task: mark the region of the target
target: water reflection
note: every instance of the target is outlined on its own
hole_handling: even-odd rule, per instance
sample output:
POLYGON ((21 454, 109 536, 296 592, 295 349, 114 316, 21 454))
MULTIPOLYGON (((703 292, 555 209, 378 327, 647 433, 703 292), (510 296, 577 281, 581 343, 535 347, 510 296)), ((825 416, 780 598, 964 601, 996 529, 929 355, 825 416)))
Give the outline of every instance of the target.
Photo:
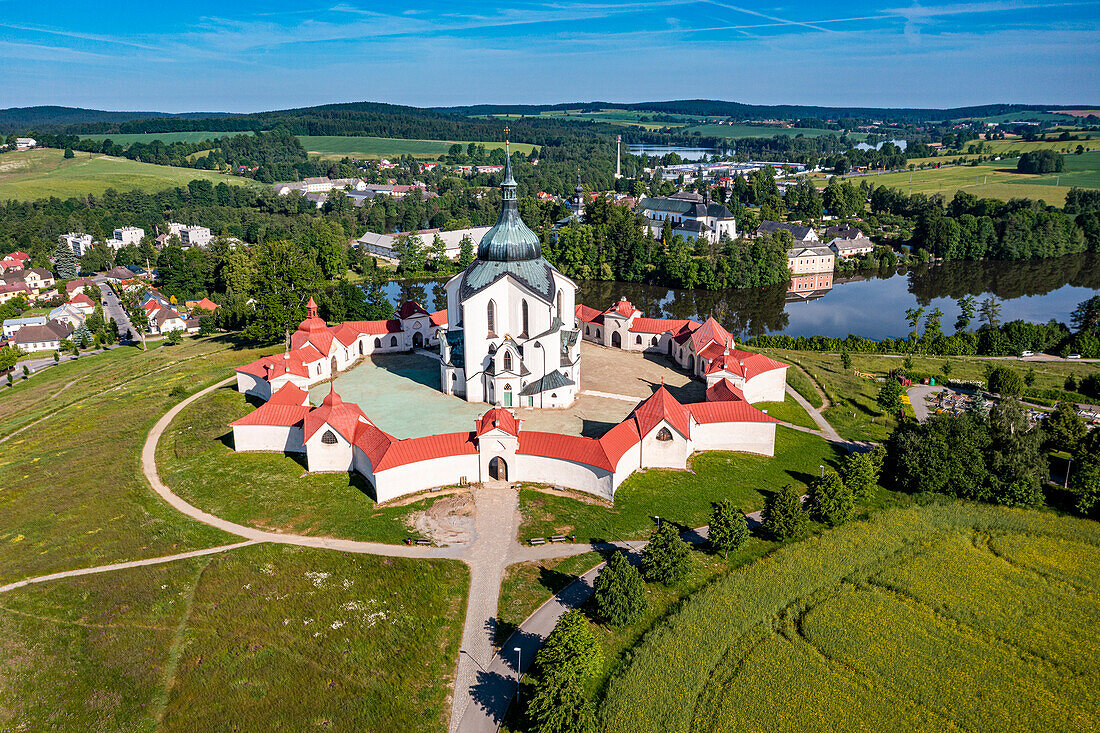
MULTIPOLYGON (((1075 255, 1058 259, 1012 263, 994 262, 950 262, 910 269, 890 269, 844 277, 807 276, 796 283, 746 290, 710 291, 672 289, 642 284, 599 281, 578 281, 578 300, 593 307, 605 307, 624 296, 649 317, 705 319, 710 314, 740 338, 767 333, 786 333, 794 336, 819 334, 840 337, 853 333, 876 339, 905 336, 909 329, 903 317, 906 309, 918 306, 939 307, 944 313, 942 324, 949 331, 959 311, 954 300, 967 294, 981 298, 991 294, 1002 301, 1001 319, 1044 322, 1052 318, 1067 323, 1075 305, 1100 291, 1100 255, 1075 255)), ((446 306, 442 280, 411 283, 387 283, 385 290, 395 304, 411 298, 437 310, 446 306)))

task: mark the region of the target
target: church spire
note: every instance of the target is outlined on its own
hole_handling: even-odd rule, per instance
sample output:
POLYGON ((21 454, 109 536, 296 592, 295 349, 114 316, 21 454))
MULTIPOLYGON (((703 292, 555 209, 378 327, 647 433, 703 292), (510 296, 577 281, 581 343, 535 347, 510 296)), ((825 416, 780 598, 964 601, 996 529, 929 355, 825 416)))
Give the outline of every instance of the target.
MULTIPOLYGON (((519 215, 517 196, 517 184, 513 176, 510 155, 510 141, 506 138, 506 160, 504 178, 501 184, 502 194, 502 202, 501 211, 496 225, 485 234, 478 247, 477 259, 483 261, 509 262, 541 259, 541 246, 537 235, 528 228, 519 215)), ((505 134, 509 130, 505 127, 505 134)))
POLYGON ((509 130, 507 126, 503 129, 506 134, 506 160, 504 176, 502 183, 503 198, 505 201, 512 200, 516 200, 516 193, 517 185, 512 173, 510 154, 510 142, 507 137, 509 130))

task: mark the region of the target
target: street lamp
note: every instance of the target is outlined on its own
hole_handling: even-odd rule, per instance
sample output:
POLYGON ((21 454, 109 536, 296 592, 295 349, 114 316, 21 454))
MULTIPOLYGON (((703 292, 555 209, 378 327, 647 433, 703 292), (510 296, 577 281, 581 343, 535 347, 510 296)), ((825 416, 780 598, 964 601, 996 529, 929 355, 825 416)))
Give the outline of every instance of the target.
POLYGON ((657 530, 661 529, 660 528, 660 518, 661 517, 657 516, 652 517, 655 519, 657 526, 657 530))
POLYGON ((521 659, 521 647, 514 647, 513 650, 517 655, 517 689, 516 693, 517 697, 517 703, 519 703, 521 699, 521 691, 520 682, 522 678, 521 659))
POLYGON ((822 477, 823 479, 824 467, 823 465, 819 465, 821 479, 822 477))
MULTIPOLYGON (((547 350, 540 341, 536 341, 533 345, 541 350, 543 355, 543 379, 545 379, 547 372, 547 350)), ((545 397, 545 388, 540 393, 540 407, 544 409, 545 405, 544 403, 545 397)))

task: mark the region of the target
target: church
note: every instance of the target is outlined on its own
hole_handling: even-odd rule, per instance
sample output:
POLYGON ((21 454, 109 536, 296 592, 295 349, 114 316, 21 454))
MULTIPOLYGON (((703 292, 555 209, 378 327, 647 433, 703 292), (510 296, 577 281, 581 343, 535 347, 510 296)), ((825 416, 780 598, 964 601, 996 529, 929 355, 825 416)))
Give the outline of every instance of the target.
POLYGON ((503 179, 501 212, 495 225, 482 237, 475 260, 464 271, 446 283, 447 323, 438 332, 441 391, 472 401, 506 407, 564 408, 576 400, 580 378, 580 333, 575 327, 576 285, 542 257, 539 238, 522 220, 518 210, 517 189, 508 155, 503 179))

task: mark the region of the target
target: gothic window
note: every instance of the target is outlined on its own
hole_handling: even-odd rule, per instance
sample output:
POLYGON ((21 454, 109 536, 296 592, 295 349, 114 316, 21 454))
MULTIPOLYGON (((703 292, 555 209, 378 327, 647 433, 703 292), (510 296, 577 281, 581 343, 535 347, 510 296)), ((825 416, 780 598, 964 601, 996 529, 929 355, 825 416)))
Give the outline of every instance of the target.
POLYGON ((528 302, 524 299, 521 304, 522 326, 522 336, 527 337, 529 334, 529 313, 528 302))
POLYGON ((398 345, 398 341, 396 336, 392 336, 390 341, 390 345, 391 347, 395 347, 398 345))
POLYGON ((639 335, 637 336, 636 337, 636 344, 639 345, 642 343, 642 339, 640 335, 639 335))
POLYGON ((506 351, 503 356, 503 369, 507 371, 512 370, 512 357, 511 353, 506 351))
POLYGON ((338 442, 336 437, 334 433, 330 430, 326 430, 326 432, 322 435, 321 442, 326 445, 334 445, 338 442))
POLYGON ((494 338, 496 334, 495 329, 495 309, 496 311, 495 301, 490 300, 487 306, 487 335, 494 338))
POLYGON ((558 290, 556 298, 556 305, 557 317, 564 321, 563 310, 563 294, 561 290, 558 290))
POLYGON ((660 431, 656 434, 656 440, 663 442, 668 442, 673 440, 673 436, 667 427, 662 427, 660 431))
POLYGON ((585 328, 585 335, 588 336, 590 335, 590 327, 586 325, 585 328))
POLYGON ((658 338, 655 336, 652 337, 651 345, 653 346, 657 346, 658 344, 658 338))
POLYGON ((382 347, 382 343, 380 338, 376 338, 374 341, 374 348, 378 349, 382 347))

